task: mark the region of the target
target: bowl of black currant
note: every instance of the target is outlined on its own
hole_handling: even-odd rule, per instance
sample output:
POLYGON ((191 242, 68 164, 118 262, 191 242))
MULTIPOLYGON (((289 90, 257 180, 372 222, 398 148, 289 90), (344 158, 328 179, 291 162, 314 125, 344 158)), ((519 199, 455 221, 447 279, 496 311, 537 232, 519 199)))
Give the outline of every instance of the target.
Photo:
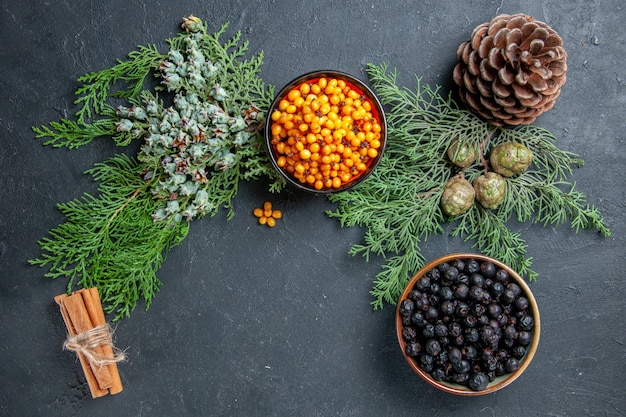
POLYGON ((508 386, 521 376, 530 364, 537 350, 540 334, 540 317, 536 300, 524 279, 507 265, 495 259, 480 254, 460 253, 443 256, 427 264, 410 279, 399 300, 396 311, 396 324, 397 338, 403 355, 410 367, 426 382, 443 391, 456 395, 473 396, 489 394, 508 386))

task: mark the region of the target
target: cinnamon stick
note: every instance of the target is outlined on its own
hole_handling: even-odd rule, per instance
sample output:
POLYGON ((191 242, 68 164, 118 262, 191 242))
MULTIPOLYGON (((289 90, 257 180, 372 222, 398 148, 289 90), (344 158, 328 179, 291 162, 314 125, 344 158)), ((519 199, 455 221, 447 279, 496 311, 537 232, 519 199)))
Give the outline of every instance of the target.
MULTIPOLYGON (((76 290, 72 295, 62 294, 55 297, 55 301, 59 304, 62 316, 71 337, 87 332, 99 332, 98 336, 105 340, 108 338, 101 332, 106 330, 101 327, 107 325, 97 288, 76 290)), ((97 345, 101 342, 97 339, 92 340, 93 345, 84 354, 79 350, 83 348, 80 344, 77 353, 93 398, 101 397, 109 393, 116 394, 122 391, 122 385, 112 344, 105 343, 97 345), (99 358, 107 359, 111 362, 102 364, 99 358)), ((91 338, 91 334, 85 335, 87 338, 91 338)), ((70 350, 76 350, 72 346, 70 350)), ((68 347, 70 341, 68 338, 68 347)))
MULTIPOLYGON (((86 309, 94 327, 106 324, 104 313, 98 291, 96 287, 92 287, 81 292, 86 309)), ((111 363, 105 366, 110 376, 110 380, 108 386, 110 394, 114 395, 122 391, 123 389, 121 380, 117 365, 116 363, 111 363)), ((108 359, 114 359, 113 345, 103 345, 103 356, 108 359)))
MULTIPOLYGON (((91 320, 82 296, 83 290, 68 297, 65 302, 66 307, 77 333, 82 333, 94 328, 96 326, 91 320)), ((91 367, 100 389, 108 389, 111 384, 111 378, 108 367, 96 364, 90 362, 91 367)), ((105 354, 103 346, 99 346, 95 348, 95 354, 102 356, 105 354)))
MULTIPOLYGON (((101 389, 90 365, 87 359, 80 352, 76 352, 81 364, 82 369, 88 384, 92 398, 96 398, 104 396, 108 394, 108 389, 101 389)), ((66 325, 66 327, 70 336, 74 336, 78 334, 77 330, 73 323, 66 306, 66 301, 69 297, 65 294, 62 294, 55 297, 55 300, 60 307, 61 314, 66 325)))

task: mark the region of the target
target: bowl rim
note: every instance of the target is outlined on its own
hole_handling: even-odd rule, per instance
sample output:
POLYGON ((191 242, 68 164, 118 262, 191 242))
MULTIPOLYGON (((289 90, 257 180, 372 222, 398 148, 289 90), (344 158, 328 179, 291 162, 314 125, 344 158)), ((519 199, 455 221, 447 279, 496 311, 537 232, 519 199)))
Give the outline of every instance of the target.
POLYGON ((459 252, 442 256, 429 262, 411 277, 398 301, 395 312, 396 334, 403 356, 415 373, 432 386, 447 393, 465 396, 478 396, 493 393, 511 384, 525 372, 535 355, 538 347, 541 331, 541 321, 537 301, 529 286, 523 278, 509 266, 494 258, 482 254, 465 252, 459 252), (525 355, 520 362, 518 369, 513 372, 499 377, 492 381, 485 390, 475 391, 461 385, 436 380, 426 372, 421 369, 414 360, 405 353, 406 343, 402 336, 402 323, 400 311, 401 302, 406 298, 417 280, 433 268, 443 263, 456 259, 475 259, 481 261, 489 261, 508 272, 525 293, 530 305, 534 320, 533 335, 532 340, 525 355))
POLYGON ((285 179, 289 184, 300 190, 315 194, 319 194, 326 195, 346 191, 354 187, 362 182, 367 178, 380 162, 386 149, 387 143, 388 130, 387 121, 383 105, 373 90, 364 82, 355 76, 344 71, 324 69, 326 70, 316 70, 310 71, 294 78, 282 87, 275 95, 269 107, 265 125, 263 130, 265 143, 271 164, 281 177, 285 179), (325 77, 343 79, 351 83, 365 94, 372 103, 376 111, 376 116, 381 127, 381 145, 378 156, 372 160, 366 171, 348 183, 337 189, 323 189, 319 190, 301 183, 291 176, 278 166, 277 161, 271 141, 271 127, 270 116, 273 110, 281 99, 293 88, 305 82, 315 79, 325 77))

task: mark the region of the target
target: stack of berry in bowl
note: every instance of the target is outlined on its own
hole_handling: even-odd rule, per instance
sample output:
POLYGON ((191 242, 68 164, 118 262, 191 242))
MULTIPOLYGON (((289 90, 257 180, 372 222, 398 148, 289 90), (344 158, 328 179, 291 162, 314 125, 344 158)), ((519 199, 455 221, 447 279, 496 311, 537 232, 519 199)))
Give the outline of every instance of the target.
POLYGON ((396 313, 396 327, 398 341, 403 354, 410 367, 424 380, 440 390, 457 395, 472 396, 488 394, 508 386, 526 370, 535 354, 539 342, 540 330, 540 318, 537 303, 526 282, 512 269, 498 260, 478 254, 452 254, 437 259, 424 266, 408 283, 398 303, 396 313))
POLYGON ((387 131, 385 115, 381 104, 373 92, 362 82, 351 75, 336 71, 315 71, 297 77, 280 90, 269 109, 265 130, 265 139, 273 166, 288 183, 301 190, 322 194, 344 191, 362 182, 374 169, 382 157, 386 143, 387 131))

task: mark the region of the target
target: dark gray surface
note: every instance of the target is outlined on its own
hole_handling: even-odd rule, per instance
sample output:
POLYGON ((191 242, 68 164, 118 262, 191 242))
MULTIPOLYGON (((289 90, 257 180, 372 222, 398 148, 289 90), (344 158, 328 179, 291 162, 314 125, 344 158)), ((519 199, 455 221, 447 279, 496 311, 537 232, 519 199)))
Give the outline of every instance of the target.
MULTIPOLYGON (((0 194, 3 204, 0 223, 0 416, 608 416, 626 416, 626 340, 624 284, 625 122, 626 86, 624 12, 622 1, 484 1, 347 1, 189 2, 69 1, 27 2, 4 0, 0 11, 0 135, 0 194), (245 184, 235 201, 236 218, 228 222, 223 215, 195 222, 184 244, 174 249, 158 275, 164 283, 149 312, 140 309, 117 325, 116 344, 128 350, 129 361, 120 365, 124 392, 92 401, 74 355, 60 349, 66 333, 53 297, 65 289, 66 281, 44 279, 44 271, 26 264, 40 253, 36 242, 64 219, 54 206, 96 189, 84 171, 121 150, 105 139, 73 151, 42 147, 29 128, 71 114, 77 76, 108 67, 138 45, 152 43, 164 48, 163 40, 176 34, 182 17, 192 13, 211 22, 214 30, 227 20, 249 40, 251 52, 266 51, 262 79, 278 87, 299 74, 320 68, 332 68, 361 76, 364 64, 387 61, 401 72, 400 82, 409 85, 415 72, 427 83, 448 86, 458 44, 466 39, 473 28, 500 13, 526 12, 551 25, 564 39, 569 56, 568 80, 555 108, 536 122, 557 135, 559 147, 580 154, 587 163, 571 177, 602 212, 613 236, 603 239, 594 231, 573 232, 568 226, 510 225, 524 235, 539 278, 532 286, 542 313, 543 331, 537 356, 525 374, 509 388, 481 398, 458 398, 437 391, 418 379, 404 362, 395 340, 392 307, 371 311, 369 291, 381 261, 349 257, 348 248, 363 238, 361 229, 342 229, 323 212, 333 206, 324 199, 290 192, 271 199, 286 215, 275 229, 258 228, 250 212, 269 197, 262 183, 245 184)), ((469 247, 455 238, 443 236, 429 240, 422 248, 428 259, 469 247)))

